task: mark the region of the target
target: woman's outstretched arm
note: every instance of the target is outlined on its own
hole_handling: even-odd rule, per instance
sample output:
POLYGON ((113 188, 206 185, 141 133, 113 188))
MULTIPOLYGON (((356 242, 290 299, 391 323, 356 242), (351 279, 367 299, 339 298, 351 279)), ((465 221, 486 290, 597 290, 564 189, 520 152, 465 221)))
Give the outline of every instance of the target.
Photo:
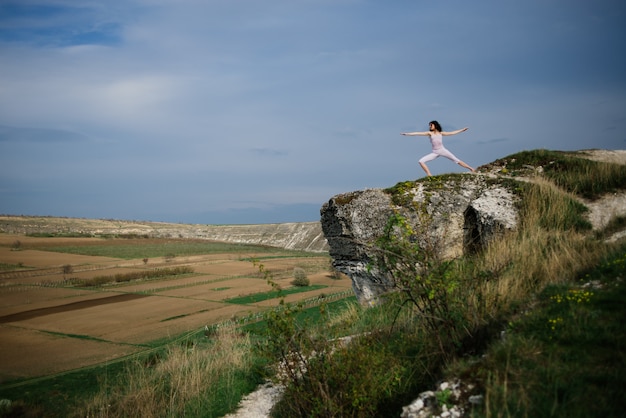
POLYGON ((401 135, 406 136, 429 136, 430 134, 430 132, 407 132, 405 133, 401 133, 401 135))
POLYGON ((444 136, 448 136, 457 134, 465 131, 468 130, 468 127, 466 127, 458 130, 446 132, 442 132, 440 133, 444 136))

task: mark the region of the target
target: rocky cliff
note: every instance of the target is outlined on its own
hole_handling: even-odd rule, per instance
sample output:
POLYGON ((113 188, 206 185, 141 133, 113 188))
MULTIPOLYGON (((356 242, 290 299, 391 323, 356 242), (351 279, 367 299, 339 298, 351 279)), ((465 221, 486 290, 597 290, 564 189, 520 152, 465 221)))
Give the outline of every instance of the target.
MULTIPOLYGON (((363 303, 374 303, 379 296, 393 288, 393 284, 386 276, 375 269, 372 262, 376 255, 376 240, 382 236, 391 216, 397 213, 407 220, 412 230, 417 231, 418 239, 435 241, 441 256, 448 258, 456 257, 468 252, 476 251, 487 244, 495 235, 516 228, 518 220, 517 196, 514 192, 518 181, 532 181, 544 171, 541 165, 523 164, 512 173, 509 168, 519 166, 515 158, 506 158, 480 167, 477 174, 457 174, 423 178, 416 181, 404 182, 387 189, 370 189, 345 193, 333 197, 321 207, 322 229, 327 240, 335 268, 351 278, 357 299, 363 303)), ((589 209, 588 218, 594 229, 604 228, 615 216, 626 216, 626 187, 618 185, 615 191, 602 196, 597 196, 594 200, 578 199, 589 209)), ((624 165, 626 161, 626 150, 583 150, 569 153, 572 159, 586 159, 604 163, 624 165)), ((614 234, 612 238, 619 239, 626 234, 625 229, 614 234)))
POLYGON ((436 240, 442 255, 449 258, 461 255, 466 251, 473 251, 485 245, 494 235, 516 228, 517 222, 516 197, 507 186, 480 175, 462 174, 439 177, 432 177, 413 182, 400 183, 391 189, 371 189, 336 195, 321 207, 322 228, 329 245, 335 268, 351 278, 357 299, 363 303, 373 303, 379 295, 393 289, 393 283, 384 275, 371 268, 376 249, 375 242, 383 233, 392 214, 402 215, 410 224, 414 231, 419 231, 422 239, 436 240))

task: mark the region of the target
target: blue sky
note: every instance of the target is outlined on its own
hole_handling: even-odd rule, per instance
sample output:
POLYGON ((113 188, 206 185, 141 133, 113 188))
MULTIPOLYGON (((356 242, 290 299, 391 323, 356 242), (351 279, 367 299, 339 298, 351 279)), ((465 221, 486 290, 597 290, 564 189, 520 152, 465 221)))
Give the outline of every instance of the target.
MULTIPOLYGON (((400 132, 426 130, 428 121, 437 119, 446 131, 468 126, 468 132, 445 138, 446 147, 474 168, 518 151, 541 148, 567 150, 595 148, 626 149, 626 6, 622 0, 474 0, 84 0, 1 0, 0 5, 0 213, 215 224, 318 221, 320 206, 335 194, 368 188, 387 187, 424 176, 416 161, 431 150, 427 137, 403 137, 400 132)), ((441 157, 428 165, 434 174, 464 171, 441 157)))

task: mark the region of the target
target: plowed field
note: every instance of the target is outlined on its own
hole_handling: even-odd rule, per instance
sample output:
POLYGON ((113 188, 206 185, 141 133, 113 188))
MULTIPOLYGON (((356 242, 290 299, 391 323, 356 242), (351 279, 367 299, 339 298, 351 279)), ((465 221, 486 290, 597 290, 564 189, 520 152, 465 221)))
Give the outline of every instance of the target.
MULTIPOLYGON (((64 253, 50 250, 64 247, 129 245, 129 240, 89 238, 39 238, 0 234, 0 368, 0 382, 49 375, 100 363, 144 350, 155 341, 173 337, 233 318, 253 314, 275 306, 280 300, 272 299, 242 305, 225 302, 230 298, 272 291, 271 286, 250 259, 257 259, 282 288, 290 288, 295 266, 305 269, 312 285, 323 285, 328 287, 287 296, 286 301, 309 299, 320 294, 331 295, 351 290, 351 282, 346 277, 338 280, 330 276, 328 255, 303 255, 278 249, 253 253, 248 246, 236 251, 145 259, 133 259, 64 253), (186 267, 190 273, 159 278, 106 283, 96 286, 84 286, 85 281, 98 277, 125 276, 129 273, 186 267)), ((157 239, 136 240, 133 245, 169 244, 173 240, 157 239)))

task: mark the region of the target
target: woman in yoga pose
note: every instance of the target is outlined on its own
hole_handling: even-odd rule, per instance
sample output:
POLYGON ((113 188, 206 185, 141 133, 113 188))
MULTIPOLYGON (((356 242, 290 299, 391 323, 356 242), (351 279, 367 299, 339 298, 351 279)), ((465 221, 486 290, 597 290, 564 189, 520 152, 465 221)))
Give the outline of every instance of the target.
POLYGON ((428 176, 432 176, 425 163, 433 160, 440 156, 446 157, 461 166, 474 172, 474 169, 464 162, 460 160, 453 154, 443 146, 443 136, 448 136, 457 134, 466 131, 467 127, 457 130, 448 132, 442 131, 441 125, 436 121, 431 121, 429 124, 429 131, 425 132, 411 132, 403 133, 400 135, 409 136, 429 136, 432 147, 432 151, 420 159, 419 163, 428 176))

